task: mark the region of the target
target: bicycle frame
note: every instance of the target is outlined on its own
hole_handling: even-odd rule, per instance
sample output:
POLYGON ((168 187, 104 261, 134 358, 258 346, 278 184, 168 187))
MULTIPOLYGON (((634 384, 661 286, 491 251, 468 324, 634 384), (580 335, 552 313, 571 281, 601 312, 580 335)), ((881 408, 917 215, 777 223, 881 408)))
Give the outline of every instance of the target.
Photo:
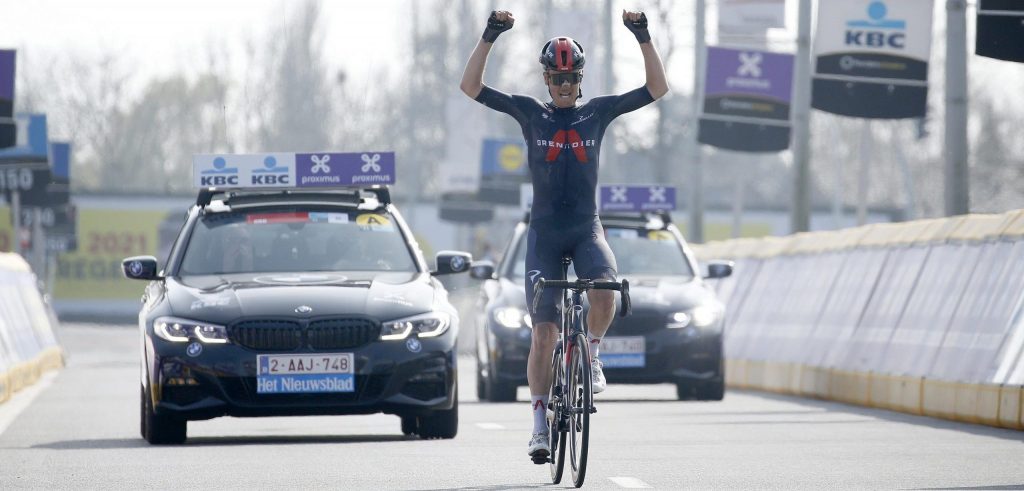
MULTIPOLYGON (((588 279, 566 280, 570 258, 565 256, 562 260, 562 280, 548 281, 541 277, 536 283, 531 311, 536 314, 541 295, 546 285, 562 289, 560 320, 558 327, 560 336, 551 360, 552 373, 548 411, 551 452, 547 461, 551 466, 552 483, 559 484, 563 472, 567 445, 571 445, 572 451, 570 456, 575 487, 580 487, 585 479, 589 436, 589 416, 597 411, 593 403, 590 352, 586 326, 583 321, 583 293, 593 289, 620 290, 622 300, 621 317, 629 314, 630 306, 628 281, 596 281, 588 279), (566 441, 567 435, 571 435, 570 441, 566 441)), ((534 463, 545 463, 535 458, 534 463)))
MULTIPOLYGON (((558 381, 563 390, 568 386, 568 379, 572 341, 577 333, 581 333, 586 337, 587 331, 582 321, 583 303, 581 290, 562 289, 562 321, 559 326, 560 341, 556 348, 555 354, 561 352, 562 356, 562 380, 558 381)), ((563 258, 562 280, 566 280, 569 266, 571 262, 568 258, 563 258)))

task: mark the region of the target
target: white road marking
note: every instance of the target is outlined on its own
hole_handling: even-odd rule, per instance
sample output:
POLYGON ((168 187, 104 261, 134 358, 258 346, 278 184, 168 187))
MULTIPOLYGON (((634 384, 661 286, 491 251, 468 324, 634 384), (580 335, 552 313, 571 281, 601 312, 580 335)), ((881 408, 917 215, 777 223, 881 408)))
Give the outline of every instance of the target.
POLYGON ((623 488, 632 489, 650 489, 652 487, 643 481, 633 477, 608 477, 612 482, 623 488))
POLYGON ((9 400, 0 405, 0 435, 2 435, 7 429, 24 410, 29 407, 36 397, 52 384, 59 373, 55 371, 51 371, 41 376, 37 382, 33 385, 23 389, 14 394, 9 400))
POLYGON ((496 423, 490 423, 484 422, 486 423, 476 423, 476 426, 482 429, 487 430, 502 430, 506 428, 504 426, 496 423))

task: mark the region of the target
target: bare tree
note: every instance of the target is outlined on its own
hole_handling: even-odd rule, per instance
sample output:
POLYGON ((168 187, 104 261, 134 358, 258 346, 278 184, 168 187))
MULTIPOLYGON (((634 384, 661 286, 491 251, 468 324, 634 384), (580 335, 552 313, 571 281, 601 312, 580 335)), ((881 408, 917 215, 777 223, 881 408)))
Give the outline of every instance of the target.
POLYGON ((266 104, 267 112, 262 112, 257 131, 262 151, 317 151, 328 147, 331 140, 329 124, 332 116, 331 88, 323 54, 323 34, 321 30, 321 10, 318 3, 308 0, 302 3, 292 19, 285 16, 284 23, 262 42, 263 52, 261 76, 255 83, 264 87, 267 92, 255 102, 266 104))
POLYGON ((47 113, 49 134, 52 140, 67 139, 73 144, 74 171, 72 184, 75 189, 96 189, 104 186, 104 169, 107 159, 106 151, 119 137, 111 128, 110 122, 128 106, 127 96, 133 77, 122 59, 113 54, 104 55, 98 59, 93 59, 76 52, 53 54, 34 53, 30 50, 19 50, 22 62, 18 72, 21 79, 18 85, 18 111, 47 113), (61 83, 55 81, 74 81, 61 83))
MULTIPOLYGON (((687 94, 680 94, 677 88, 647 109, 656 113, 650 125, 634 121, 612 125, 606 138, 605 152, 615 152, 623 157, 615 160, 621 165, 609 170, 609 180, 621 182, 651 182, 679 184, 686 178, 681 171, 684 167, 681 159, 684 137, 689 129, 686 124, 689 105, 687 94)), ((685 18, 681 7, 686 7, 676 2, 657 0, 648 4, 645 9, 651 23, 654 40, 667 71, 675 64, 682 47, 679 43, 678 19, 685 18)), ((615 11, 611 20, 613 31, 622 29, 615 11)), ((624 63, 619 61, 616 68, 621 69, 624 63)), ((638 49, 627 56, 637 56, 638 49)), ((614 88, 610 88, 609 92, 619 92, 614 88)), ((638 69, 644 70, 641 62, 638 69)))
POLYGON ((200 76, 195 82, 189 82, 180 75, 152 81, 146 88, 140 98, 126 111, 109 115, 110 134, 118 136, 101 149, 104 164, 101 169, 102 181, 107 189, 173 192, 183 192, 191 189, 191 163, 193 154, 216 151, 225 147, 226 139, 223 128, 222 102, 227 89, 225 83, 214 74, 200 76), (124 179, 125 175, 136 178, 124 179))
POLYGON ((983 212, 1000 212, 1011 209, 1024 207, 1024 159, 1016 128, 1020 127, 1020 118, 1015 122, 991 96, 976 96, 974 100, 975 112, 978 116, 979 121, 973 136, 973 161, 970 197, 972 211, 983 212))

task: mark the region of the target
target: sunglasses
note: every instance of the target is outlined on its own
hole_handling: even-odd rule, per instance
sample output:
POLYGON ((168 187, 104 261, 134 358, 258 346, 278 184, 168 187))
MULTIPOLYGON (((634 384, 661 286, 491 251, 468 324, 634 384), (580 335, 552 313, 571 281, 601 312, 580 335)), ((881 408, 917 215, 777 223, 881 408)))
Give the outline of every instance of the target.
POLYGON ((571 84, 578 84, 582 79, 582 72, 569 72, 565 73, 550 73, 549 75, 552 85, 561 85, 567 82, 571 84))

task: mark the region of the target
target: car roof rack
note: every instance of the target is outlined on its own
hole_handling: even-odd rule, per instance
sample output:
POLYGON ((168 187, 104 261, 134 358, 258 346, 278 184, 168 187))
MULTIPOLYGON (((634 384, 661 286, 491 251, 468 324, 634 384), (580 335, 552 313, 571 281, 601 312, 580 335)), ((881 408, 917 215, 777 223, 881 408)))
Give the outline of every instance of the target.
POLYGON ((364 203, 367 198, 373 197, 383 206, 391 203, 391 199, 389 187, 385 185, 375 185, 367 187, 349 187, 305 189, 287 188, 253 188, 249 189, 231 188, 204 188, 199 190, 195 204, 200 207, 205 207, 211 204, 215 197, 220 197, 227 204, 240 205, 262 203, 269 201, 275 201, 293 203, 305 203, 310 202, 325 203, 346 203, 356 205, 364 203))
POLYGON ((610 224, 643 225, 649 228, 653 228, 667 229, 673 223, 670 212, 666 211, 647 211, 645 212, 620 212, 602 213, 600 216, 601 220, 610 224))
MULTIPOLYGON (((673 223, 671 215, 669 211, 648 211, 646 212, 613 212, 601 213, 600 217, 602 221, 614 222, 636 224, 649 224, 652 218, 657 218, 661 220, 662 224, 662 229, 666 229, 673 223)), ((523 216, 522 223, 529 223, 531 216, 530 210, 526 210, 523 216)))

